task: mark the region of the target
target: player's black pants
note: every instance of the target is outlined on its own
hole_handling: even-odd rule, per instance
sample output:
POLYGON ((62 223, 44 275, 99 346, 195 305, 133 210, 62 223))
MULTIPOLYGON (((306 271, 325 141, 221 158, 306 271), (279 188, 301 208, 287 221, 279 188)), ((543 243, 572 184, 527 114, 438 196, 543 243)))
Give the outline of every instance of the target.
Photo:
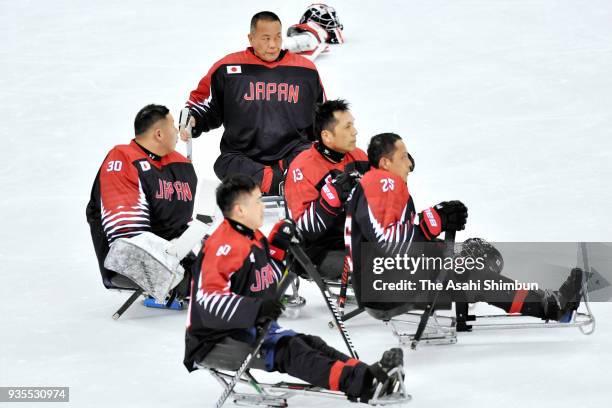
POLYGON ((318 259, 316 263, 320 272, 322 277, 326 279, 339 279, 341 278, 344 266, 345 250, 331 250, 323 253, 323 256, 318 259))
POLYGON ((459 278, 454 274, 448 278, 459 282, 480 282, 481 288, 476 290, 459 290, 447 291, 446 296, 455 302, 466 302, 471 303, 480 302, 484 302, 500 308, 509 313, 520 313, 524 315, 542 318, 546 318, 545 307, 545 292, 538 290, 518 290, 484 289, 484 281, 493 281, 513 284, 515 281, 503 275, 492 272, 488 270, 472 270, 467 272, 459 278))
POLYGON ((214 172, 221 181, 228 175, 239 173, 246 174, 252 177, 254 181, 260 185, 264 194, 269 195, 277 195, 280 193, 278 189, 281 182, 284 181, 284 173, 293 159, 301 152, 309 148, 312 143, 300 143, 288 152, 286 156, 277 162, 259 162, 252 159, 247 156, 242 152, 234 151, 223 152, 217 159, 214 164, 214 172))
POLYGON ((368 366, 359 360, 353 359, 326 344, 322 339, 316 336, 299 334, 295 336, 282 338, 277 344, 275 350, 274 369, 282 373, 286 373, 314 385, 336 391, 342 391, 352 398, 359 397, 363 391, 369 389, 372 383, 372 377, 368 370, 368 366))
POLYGON ((104 267, 104 262, 109 250, 108 240, 104 234, 98 212, 94 205, 90 202, 87 208, 87 220, 89 224, 92 240, 104 286, 107 288, 112 288, 117 287, 112 283, 112 279, 118 274, 104 267))

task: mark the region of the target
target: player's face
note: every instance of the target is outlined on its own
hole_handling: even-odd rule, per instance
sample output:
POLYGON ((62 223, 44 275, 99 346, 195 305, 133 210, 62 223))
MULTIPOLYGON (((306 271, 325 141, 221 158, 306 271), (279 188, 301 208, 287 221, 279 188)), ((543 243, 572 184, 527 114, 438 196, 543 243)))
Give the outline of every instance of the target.
POLYGON ((333 150, 342 153, 352 152, 356 147, 356 137, 358 133, 354 125, 355 119, 349 111, 337 111, 333 113, 336 120, 336 124, 332 131, 326 131, 322 132, 322 137, 325 145, 333 150))
POLYGON ((405 144, 402 140, 395 141, 395 151, 390 157, 381 159, 381 167, 400 177, 406 182, 408 175, 412 170, 413 164, 409 157, 405 144))
POLYGON ((261 200, 262 195, 258 186, 250 194, 244 194, 238 204, 241 208, 242 216, 242 220, 238 220, 248 227, 254 230, 256 230, 262 227, 264 218, 264 206, 261 200))
POLYGON ((249 41, 254 50, 255 55, 266 62, 271 62, 277 59, 281 51, 282 43, 281 24, 277 21, 271 21, 259 20, 256 25, 255 31, 248 35, 249 41))
POLYGON ((165 152, 164 155, 172 152, 175 150, 178 139, 178 130, 175 126, 173 117, 169 112, 165 119, 160 121, 160 142, 165 152))

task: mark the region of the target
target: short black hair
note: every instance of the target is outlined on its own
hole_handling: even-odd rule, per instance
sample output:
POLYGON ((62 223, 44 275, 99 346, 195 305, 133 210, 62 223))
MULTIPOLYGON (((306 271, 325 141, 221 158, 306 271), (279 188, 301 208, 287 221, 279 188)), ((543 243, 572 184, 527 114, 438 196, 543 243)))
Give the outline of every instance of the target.
POLYGON ((399 140, 403 140, 400 136, 394 133, 381 133, 372 137, 368 146, 367 153, 369 162, 372 167, 377 168, 379 167, 379 162, 382 157, 389 157, 396 151, 395 143, 399 140))
POLYGON ((334 116, 334 112, 347 112, 350 108, 349 103, 343 99, 337 99, 333 100, 329 100, 316 106, 314 116, 314 129, 315 139, 321 141, 321 132, 324 130, 332 130, 336 123, 336 119, 334 116))
POLYGON ((258 186, 250 176, 243 174, 233 174, 224 178, 220 185, 216 188, 216 202, 224 216, 228 217, 234 205, 241 195, 245 194, 249 194, 255 190, 258 186))
POLYGON ((140 135, 144 133, 150 129, 153 124, 160 120, 165 118, 169 114, 169 109, 163 105, 149 104, 141 109, 137 114, 134 121, 134 127, 135 135, 140 135))
POLYGON ((277 21, 282 24, 280 18, 274 13, 270 11, 262 11, 257 13, 251 18, 250 27, 250 31, 251 33, 255 32, 258 21, 262 20, 265 21, 277 21))

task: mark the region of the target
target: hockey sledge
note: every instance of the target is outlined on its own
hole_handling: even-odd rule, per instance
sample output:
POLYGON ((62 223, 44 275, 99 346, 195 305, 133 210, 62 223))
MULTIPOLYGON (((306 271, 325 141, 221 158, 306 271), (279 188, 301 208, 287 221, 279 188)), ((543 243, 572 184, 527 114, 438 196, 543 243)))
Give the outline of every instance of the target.
MULTIPOLYGON (((265 370, 265 364, 261 356, 255 355, 248 367, 238 381, 241 385, 251 388, 251 392, 239 392, 232 389, 229 394, 228 399, 232 400, 238 406, 283 407, 288 407, 288 399, 297 395, 302 395, 343 400, 347 399, 346 395, 340 392, 332 391, 304 383, 283 382, 273 383, 263 383, 257 380, 250 369, 265 370)), ((213 350, 209 353, 203 361, 197 364, 198 369, 206 370, 217 380, 224 390, 228 390, 231 382, 235 377, 235 373, 244 363, 252 351, 252 347, 245 343, 230 339, 226 339, 222 342, 217 344, 213 350)), ((379 388, 370 402, 370 405, 380 406, 400 404, 410 401, 411 397, 407 392, 403 378, 404 373, 402 367, 398 367, 388 373, 397 379, 397 384, 395 392, 381 397, 379 388)))
POLYGON ((350 314, 342 316, 344 321, 364 311, 376 319, 382 321, 391 328, 393 335, 398 338, 400 345, 405 346, 410 345, 415 350, 418 344, 445 345, 457 343, 457 333, 484 330, 546 329, 557 328, 578 328, 584 335, 589 335, 594 332, 596 325, 595 317, 590 307, 589 298, 589 277, 594 275, 589 262, 587 243, 580 243, 578 250, 578 263, 585 272, 583 276, 581 310, 573 313, 570 322, 544 321, 538 318, 516 314, 486 314, 482 315, 470 314, 468 303, 456 302, 451 302, 440 300, 429 305, 404 304, 389 310, 381 310, 366 308, 357 309, 350 314), (425 309, 420 314, 417 309, 425 309), (429 316, 425 315, 429 307, 429 316), (445 312, 454 310, 454 314, 445 312))
MULTIPOLYGON (((577 328, 585 335, 591 335, 595 330, 596 324, 594 315, 590 307, 589 298, 589 277, 594 275, 589 260, 587 243, 582 242, 578 245, 577 265, 581 265, 584 272, 582 276, 582 298, 581 303, 582 313, 577 310, 573 313, 570 322, 544 321, 534 317, 525 316, 518 314, 500 314, 478 315, 469 313, 469 303, 455 302, 455 317, 442 317, 451 324, 442 325, 435 317, 433 323, 434 330, 452 331, 456 336, 456 332, 468 332, 482 330, 496 330, 560 328, 577 328)), ((418 341, 411 339, 411 344, 414 349, 418 341)))
POLYGON ((565 323, 553 321, 543 321, 537 318, 518 314, 503 314, 477 315, 469 314, 468 304, 462 303, 454 304, 455 317, 435 311, 431 316, 420 339, 416 338, 416 329, 419 325, 422 314, 415 312, 406 312, 393 317, 383 318, 377 317, 391 327, 392 332, 402 346, 411 346, 414 350, 418 344, 439 345, 457 344, 457 333, 487 330, 547 329, 560 328, 578 328, 584 335, 591 335, 595 329, 595 318, 592 312, 586 295, 583 300, 585 311, 574 313, 571 321, 565 323))
POLYGON ((442 308, 434 311, 431 315, 420 338, 416 337, 416 331, 422 317, 422 313, 407 310, 403 312, 393 310, 388 313, 366 308, 366 312, 390 327, 393 334, 398 340, 401 346, 411 346, 414 350, 418 344, 439 345, 457 344, 457 333, 487 330, 547 329, 560 328, 578 328, 584 335, 591 335, 595 329, 595 317, 590 308, 587 292, 583 297, 582 303, 585 310, 581 312, 575 312, 569 322, 565 323, 553 321, 543 321, 537 318, 518 314, 502 314, 480 315, 470 314, 468 303, 454 303, 454 310, 455 316, 450 315, 442 308))

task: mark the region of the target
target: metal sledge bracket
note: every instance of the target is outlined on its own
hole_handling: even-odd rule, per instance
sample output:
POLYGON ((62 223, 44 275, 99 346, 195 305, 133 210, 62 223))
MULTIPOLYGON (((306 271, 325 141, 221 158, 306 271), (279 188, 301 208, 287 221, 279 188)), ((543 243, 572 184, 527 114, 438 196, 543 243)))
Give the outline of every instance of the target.
POLYGON ((304 307, 306 303, 306 299, 299 295, 299 288, 300 284, 299 277, 295 277, 297 278, 291 283, 291 294, 289 295, 285 294, 283 299, 286 303, 284 304, 289 308, 300 308, 304 307))
MULTIPOLYGON (((457 338, 456 319, 452 317, 438 315, 434 312, 431 316, 426 327, 421 336, 419 343, 434 345, 447 345, 457 343, 457 338), (445 320, 447 324, 441 324, 439 320, 445 320)), ((405 346, 410 346, 415 339, 416 332, 406 332, 401 330, 400 326, 405 325, 413 327, 418 327, 421 313, 408 312, 398 317, 394 317, 385 323, 390 325, 394 336, 398 338, 400 345, 405 346), (414 320, 407 320, 414 317, 414 320)))
POLYGON ((287 217, 285 202, 283 196, 262 196, 261 200, 264 205, 264 217, 266 221, 274 222, 283 219, 287 217))
POLYGON ((138 289, 132 292, 132 294, 123 304, 112 316, 113 320, 118 320, 127 309, 142 295, 146 295, 143 291, 142 289, 138 289))
POLYGON ((266 209, 279 208, 285 208, 285 202, 283 197, 281 196, 263 196, 262 195, 261 200, 264 204, 264 208, 266 209))
MULTIPOLYGON (((580 312, 575 313, 571 322, 563 323, 552 321, 542 321, 534 317, 510 314, 473 315, 467 313, 467 303, 464 308, 462 304, 457 305, 455 310, 457 317, 445 316, 433 314, 421 338, 420 343, 435 345, 457 344, 457 332, 468 332, 488 330, 506 330, 568 328, 578 328, 585 336, 593 333, 595 329, 595 318, 590 309, 587 298, 585 301, 586 313, 580 312), (472 322, 468 326, 467 322, 472 322)), ((400 325, 407 325, 415 326, 419 323, 404 318, 409 317, 419 318, 420 314, 410 312, 392 319, 387 322, 391 327, 394 335, 398 338, 401 345, 409 345, 414 339, 414 333, 402 331, 400 325)))
MULTIPOLYGON (((319 387, 304 383, 283 382, 275 383, 260 383, 248 369, 238 381, 242 384, 252 387, 255 392, 251 393, 231 391, 230 397, 236 405, 258 407, 288 407, 288 399, 296 395, 341 400, 345 401, 347 397, 344 393, 329 390, 319 387)), ((374 406, 387 406, 406 403, 412 399, 411 395, 407 393, 403 377, 403 367, 398 367, 390 372, 390 375, 395 375, 398 383, 396 393, 380 397, 376 395, 368 404, 374 406)), ((234 374, 211 368, 205 368, 224 388, 228 388, 229 382, 234 374)))
MULTIPOLYGON (((248 369, 244 374, 245 378, 241 378, 239 382, 245 385, 249 385, 254 389, 256 393, 243 393, 232 390, 230 397, 236 405, 245 406, 276 407, 287 407, 286 395, 272 395, 265 389, 261 385, 250 373, 248 369)), ((233 374, 220 371, 216 369, 206 368, 198 366, 200 369, 204 369, 210 373, 219 383, 224 389, 227 389, 233 376, 233 374)))

